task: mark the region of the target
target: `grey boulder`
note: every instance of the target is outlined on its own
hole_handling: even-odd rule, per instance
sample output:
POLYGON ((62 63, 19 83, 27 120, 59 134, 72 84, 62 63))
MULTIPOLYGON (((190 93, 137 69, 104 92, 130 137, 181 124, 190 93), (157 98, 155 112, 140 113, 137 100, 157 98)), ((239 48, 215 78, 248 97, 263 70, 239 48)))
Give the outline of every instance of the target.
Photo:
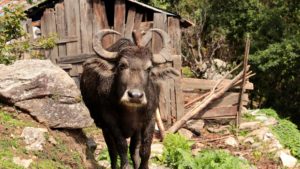
POLYGON ((27 112, 40 122, 45 124, 52 128, 69 128, 73 129, 86 127, 91 125, 93 121, 89 114, 89 112, 82 100, 80 91, 71 77, 63 70, 48 60, 20 60, 11 65, 0 65, 0 101, 13 105, 27 112))

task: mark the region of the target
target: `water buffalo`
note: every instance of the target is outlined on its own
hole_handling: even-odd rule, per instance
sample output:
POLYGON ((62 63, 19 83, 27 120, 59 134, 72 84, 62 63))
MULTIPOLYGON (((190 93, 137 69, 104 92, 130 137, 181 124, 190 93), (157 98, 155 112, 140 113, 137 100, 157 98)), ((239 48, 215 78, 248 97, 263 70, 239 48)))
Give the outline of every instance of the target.
MULTIPOLYGON (((126 139, 130 137, 130 154, 135 169, 147 169, 150 152, 155 121, 154 117, 155 111, 158 106, 159 87, 157 83, 160 80, 172 76, 178 76, 178 72, 171 67, 162 68, 155 66, 155 57, 165 57, 163 53, 153 54, 148 48, 135 44, 127 39, 120 39, 107 50, 102 47, 101 41, 102 37, 109 33, 116 33, 115 31, 109 30, 102 30, 95 36, 94 43, 94 49, 102 58, 93 58, 86 61, 83 66, 83 71, 81 78, 80 86, 84 102, 90 111, 91 115, 97 126, 102 128, 103 134, 108 148, 111 161, 111 168, 115 169, 117 166, 117 155, 120 155, 121 164, 121 168, 125 169, 129 168, 127 153, 128 147, 126 139)), ((166 33, 159 30, 151 30, 159 34, 163 39, 166 38, 166 33)), ((168 43, 164 39, 162 52, 168 51, 168 43)))

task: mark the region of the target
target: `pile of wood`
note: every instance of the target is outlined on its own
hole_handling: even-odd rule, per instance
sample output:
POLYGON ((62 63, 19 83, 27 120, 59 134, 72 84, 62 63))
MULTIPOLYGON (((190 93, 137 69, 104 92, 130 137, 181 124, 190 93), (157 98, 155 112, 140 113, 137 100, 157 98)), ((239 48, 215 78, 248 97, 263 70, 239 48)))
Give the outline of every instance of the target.
MULTIPOLYGON (((243 105, 242 100, 243 95, 245 91, 245 86, 248 79, 254 75, 251 71, 249 71, 250 66, 248 64, 248 58, 250 46, 250 41, 248 38, 246 42, 245 55, 243 65, 243 69, 231 80, 227 83, 222 85, 222 83, 226 78, 240 67, 242 66, 242 63, 233 69, 225 75, 219 80, 218 81, 210 91, 196 98, 185 104, 185 107, 194 106, 186 113, 167 130, 168 133, 174 133, 178 131, 185 123, 207 107, 210 104, 216 100, 221 97, 229 90, 238 85, 240 85, 240 90, 238 99, 239 101, 238 109, 236 115, 236 122, 237 126, 239 125, 241 110, 243 105)), ((158 125, 160 129, 162 138, 164 137, 165 131, 163 125, 163 124, 160 119, 158 110, 156 113, 156 117, 158 125)))

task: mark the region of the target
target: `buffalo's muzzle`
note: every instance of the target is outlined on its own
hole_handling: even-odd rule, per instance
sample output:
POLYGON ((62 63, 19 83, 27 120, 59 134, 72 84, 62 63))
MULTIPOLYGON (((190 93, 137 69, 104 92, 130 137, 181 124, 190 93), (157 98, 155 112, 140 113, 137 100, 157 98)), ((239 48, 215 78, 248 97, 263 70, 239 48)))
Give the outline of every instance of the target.
POLYGON ((145 96, 145 93, 142 91, 138 89, 128 89, 128 91, 127 89, 121 99, 121 103, 124 105, 126 105, 132 107, 132 106, 137 107, 142 106, 147 104, 147 100, 145 96))
POLYGON ((142 98, 144 94, 142 94, 144 93, 137 89, 131 89, 133 90, 128 90, 128 92, 127 92, 130 99, 138 99, 142 98))

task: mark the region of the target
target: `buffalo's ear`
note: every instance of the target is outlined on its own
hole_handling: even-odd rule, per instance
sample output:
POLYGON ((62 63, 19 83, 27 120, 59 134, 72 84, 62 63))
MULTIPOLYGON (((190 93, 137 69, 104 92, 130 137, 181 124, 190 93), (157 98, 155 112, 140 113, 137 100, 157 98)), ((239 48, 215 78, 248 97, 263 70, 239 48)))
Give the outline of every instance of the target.
POLYGON ((150 73, 150 75, 153 80, 162 80, 166 79, 173 78, 173 79, 179 77, 180 73, 179 71, 171 67, 162 68, 156 67, 154 69, 153 67, 150 73))
POLYGON ((100 75, 100 76, 107 77, 112 76, 114 73, 115 64, 113 63, 111 63, 103 59, 99 58, 90 58, 92 59, 88 59, 83 65, 84 70, 90 72, 92 71, 93 72, 100 75))

